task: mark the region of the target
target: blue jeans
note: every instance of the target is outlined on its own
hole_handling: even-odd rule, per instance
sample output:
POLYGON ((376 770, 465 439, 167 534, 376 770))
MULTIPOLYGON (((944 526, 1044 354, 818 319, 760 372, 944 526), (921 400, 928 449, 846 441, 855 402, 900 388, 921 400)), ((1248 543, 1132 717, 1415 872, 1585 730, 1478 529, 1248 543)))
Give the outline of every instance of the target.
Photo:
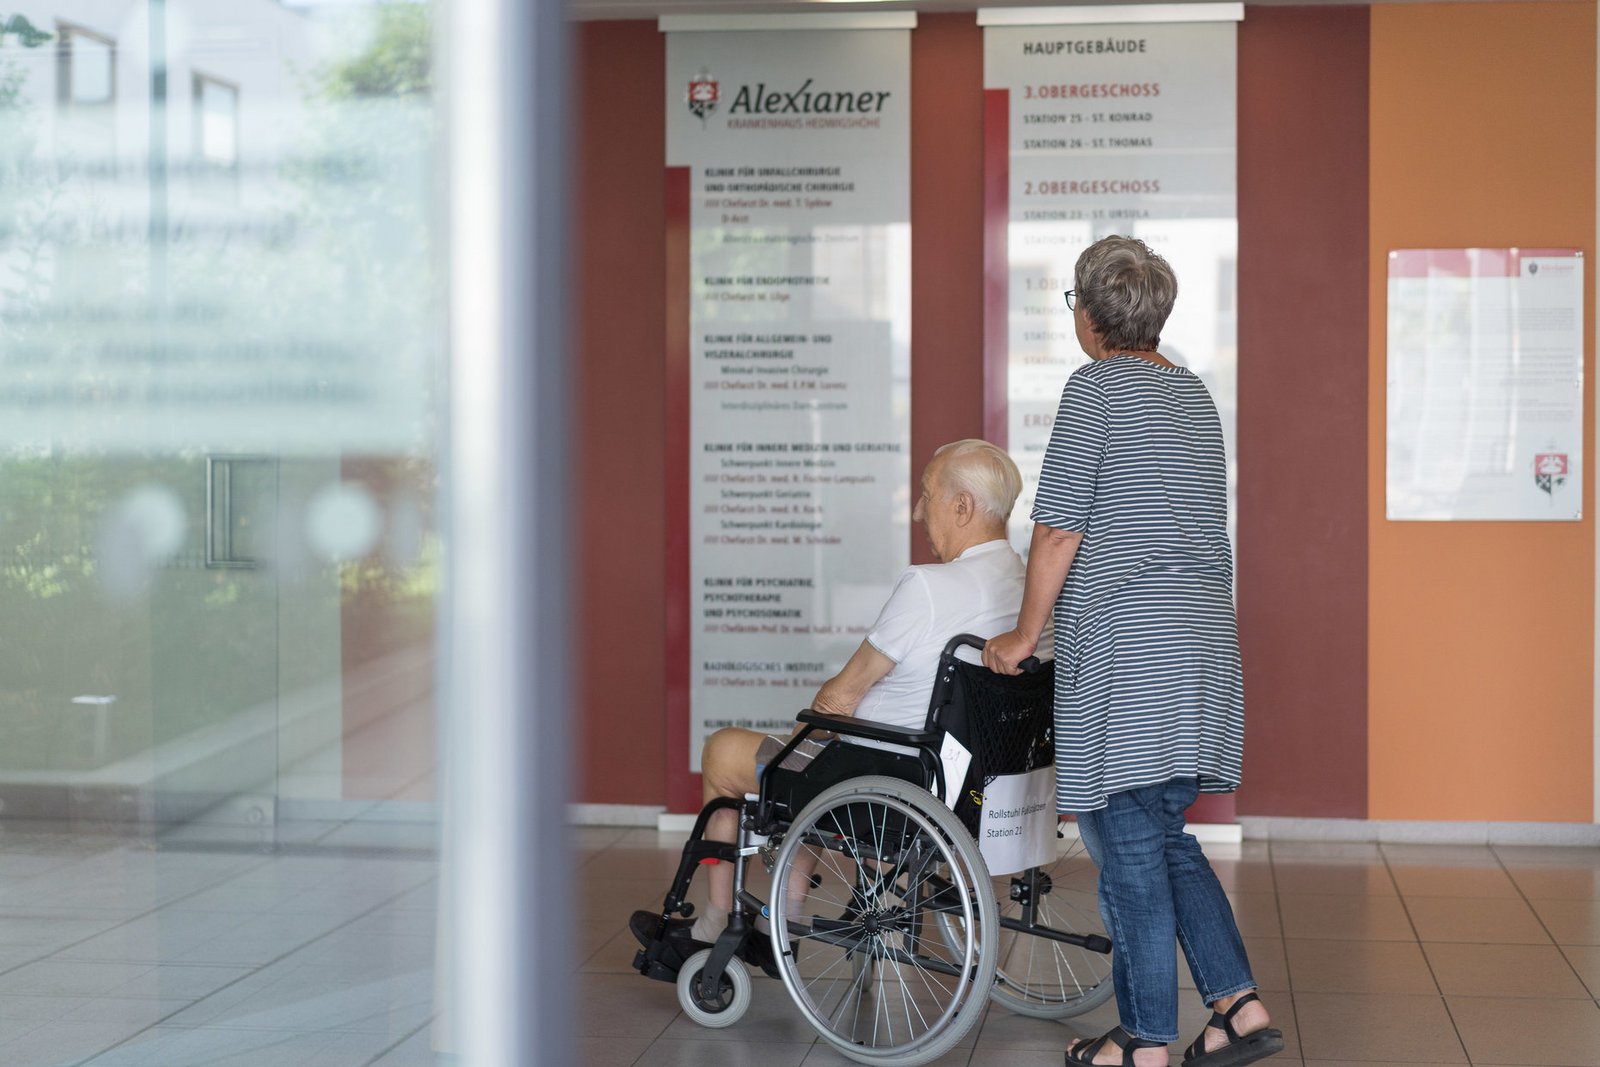
POLYGON ((1113 979, 1122 1028, 1133 1037, 1169 1043, 1177 1040, 1178 996, 1174 935, 1182 947, 1197 988, 1205 1004, 1256 987, 1229 902, 1194 836, 1184 833, 1185 812, 1199 794, 1195 778, 1183 778, 1110 795, 1107 808, 1077 815, 1081 837, 1099 869, 1099 908, 1114 947, 1113 979))

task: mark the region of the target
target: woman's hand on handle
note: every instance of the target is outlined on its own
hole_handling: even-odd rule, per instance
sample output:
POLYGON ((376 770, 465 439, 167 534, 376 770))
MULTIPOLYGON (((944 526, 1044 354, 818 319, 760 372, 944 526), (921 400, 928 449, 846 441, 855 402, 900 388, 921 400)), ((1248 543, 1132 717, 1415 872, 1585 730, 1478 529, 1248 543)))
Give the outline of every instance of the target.
POLYGON ((990 639, 985 644, 982 654, 982 661, 985 667, 996 673, 1014 675, 1022 673, 1018 664, 1035 652, 1037 642, 1031 640, 1017 628, 990 639))

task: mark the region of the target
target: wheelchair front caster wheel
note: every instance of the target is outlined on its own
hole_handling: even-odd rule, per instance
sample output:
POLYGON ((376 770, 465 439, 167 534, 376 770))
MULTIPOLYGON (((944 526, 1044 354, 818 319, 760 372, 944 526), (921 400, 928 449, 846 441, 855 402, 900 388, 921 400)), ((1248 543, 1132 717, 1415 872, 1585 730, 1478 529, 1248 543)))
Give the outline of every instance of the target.
POLYGON ((697 1024, 710 1028, 723 1028, 737 1022, 748 1010, 752 997, 751 981, 747 970, 741 961, 735 958, 729 960, 721 978, 717 995, 709 1000, 704 996, 701 979, 712 950, 704 949, 689 957, 679 971, 677 982, 678 1000, 683 1011, 697 1024))

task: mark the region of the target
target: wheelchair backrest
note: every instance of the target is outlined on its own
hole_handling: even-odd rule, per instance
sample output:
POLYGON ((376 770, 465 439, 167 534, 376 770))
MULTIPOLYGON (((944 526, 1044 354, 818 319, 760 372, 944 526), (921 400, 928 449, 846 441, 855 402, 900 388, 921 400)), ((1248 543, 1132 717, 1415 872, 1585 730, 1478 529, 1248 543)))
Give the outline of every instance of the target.
POLYGON ((941 657, 928 715, 927 729, 947 732, 972 753, 972 760, 954 812, 976 835, 981 817, 981 799, 984 788, 998 776, 1024 773, 1054 763, 1053 723, 1054 661, 1043 662, 1032 672, 1014 676, 994 674, 979 664, 966 662, 955 654, 961 646, 982 648, 983 640, 969 635, 959 635, 947 644, 941 657))
MULTIPOLYGON (((936 734, 948 732, 974 755, 955 807, 955 813, 975 836, 979 829, 982 790, 998 775, 1020 773, 1053 763, 1053 661, 1037 665, 1037 670, 1017 676, 995 675, 979 664, 964 661, 955 654, 963 646, 981 649, 984 640, 965 634, 952 638, 943 649, 926 719, 926 732, 936 734)), ((823 790, 848 779, 870 775, 893 776, 934 792, 939 746, 918 746, 921 755, 911 755, 864 744, 835 743, 827 745, 803 770, 767 769, 765 816, 781 823, 790 821, 823 790)))

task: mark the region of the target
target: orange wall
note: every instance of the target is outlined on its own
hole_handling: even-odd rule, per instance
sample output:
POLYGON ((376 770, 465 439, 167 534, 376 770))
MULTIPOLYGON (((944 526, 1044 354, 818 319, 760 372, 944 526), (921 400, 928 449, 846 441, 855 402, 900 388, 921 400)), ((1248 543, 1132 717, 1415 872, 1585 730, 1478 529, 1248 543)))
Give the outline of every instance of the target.
MULTIPOLYGON (((1595 228, 1596 12, 1594 3, 1376 5, 1372 10, 1370 119, 1369 560, 1369 817, 1376 819, 1591 821, 1594 611, 1594 413, 1585 412, 1585 518, 1579 523, 1393 523, 1385 520, 1386 251, 1394 248, 1488 246, 1579 247, 1592 265, 1595 228)), ((1585 380, 1594 382, 1593 279, 1586 307, 1585 380)))

